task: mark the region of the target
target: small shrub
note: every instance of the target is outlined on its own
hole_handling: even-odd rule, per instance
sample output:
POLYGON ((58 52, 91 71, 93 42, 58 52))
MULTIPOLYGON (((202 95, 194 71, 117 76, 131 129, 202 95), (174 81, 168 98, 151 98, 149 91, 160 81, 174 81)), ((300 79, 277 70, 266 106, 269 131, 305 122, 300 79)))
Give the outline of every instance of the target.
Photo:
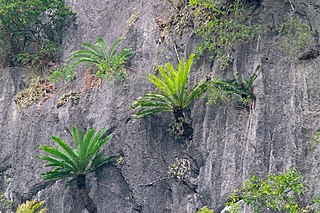
POLYGON ((48 58, 44 56, 54 55, 56 46, 57 48, 62 42, 62 34, 64 26, 66 26, 69 21, 75 17, 75 14, 68 9, 63 0, 53 0, 49 1, 39 0, 0 0, 0 21, 1 25, 0 30, 1 39, 9 44, 12 55, 13 53, 12 63, 18 62, 18 64, 31 63, 44 63, 48 58))
POLYGON ((198 35, 203 40, 197 48, 196 55, 199 57, 207 53, 211 54, 211 58, 212 60, 216 58, 222 70, 226 69, 233 57, 233 52, 235 47, 239 42, 247 40, 254 37, 260 30, 259 26, 249 24, 250 17, 245 14, 243 3, 242 1, 236 0, 231 3, 225 5, 221 5, 220 1, 214 0, 191 0, 190 5, 186 5, 175 19, 173 23, 175 30, 178 34, 182 34, 184 27, 193 26, 196 35, 198 35))
POLYGON ((274 211, 296 213, 300 213, 301 211, 298 204, 299 197, 304 194, 304 191, 306 187, 302 180, 301 174, 297 173, 295 169, 293 169, 288 172, 278 175, 271 175, 265 179, 261 179, 254 175, 249 181, 245 182, 243 186, 238 193, 236 190, 231 197, 231 202, 226 203, 226 205, 230 206, 234 205, 241 200, 246 204, 252 207, 255 213, 257 213, 264 209, 268 209, 274 211))
POLYGON ((38 78, 33 79, 32 83, 26 88, 15 95, 15 100, 14 100, 20 110, 27 107, 36 102, 41 103, 43 103, 53 95, 51 94, 54 90, 54 86, 47 81, 40 78, 40 77, 36 77, 38 78))
POLYGON ((306 51, 306 48, 316 45, 316 32, 312 30, 311 26, 309 25, 307 21, 295 16, 291 16, 288 21, 280 25, 279 30, 282 36, 281 44, 281 48, 286 51, 288 52, 291 57, 298 57, 299 54, 306 51))
POLYGON ((98 39, 97 43, 93 44, 87 43, 81 44, 85 49, 76 51, 71 53, 71 57, 67 60, 74 61, 72 66, 75 66, 81 63, 87 63, 96 67, 96 73, 95 73, 97 77, 101 77, 109 79, 113 77, 117 77, 124 78, 126 77, 126 64, 129 58, 135 54, 131 49, 123 49, 119 51, 117 49, 119 45, 125 37, 121 37, 112 44, 110 48, 109 48, 102 37, 98 39))
POLYGON ((32 200, 34 201, 27 201, 19 206, 16 212, 17 213, 44 213, 48 210, 45 208, 41 208, 41 207, 44 203, 44 201, 39 202, 36 200, 32 200))
POLYGON ((54 83, 63 82, 65 84, 69 81, 73 80, 75 76, 76 72, 74 68, 67 65, 63 65, 52 71, 51 75, 49 76, 49 80, 54 83))

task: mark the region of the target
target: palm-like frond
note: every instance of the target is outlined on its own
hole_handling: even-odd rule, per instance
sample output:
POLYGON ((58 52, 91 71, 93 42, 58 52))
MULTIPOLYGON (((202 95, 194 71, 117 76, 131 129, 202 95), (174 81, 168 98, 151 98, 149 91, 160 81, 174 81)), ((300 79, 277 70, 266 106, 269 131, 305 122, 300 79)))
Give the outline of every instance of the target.
POLYGON ((255 98, 255 96, 253 90, 253 86, 255 79, 256 81, 257 75, 255 71, 248 79, 244 79, 241 74, 237 74, 235 79, 234 80, 230 80, 224 81, 226 80, 215 79, 211 80, 210 84, 212 88, 214 88, 229 96, 236 94, 240 96, 245 102, 250 101, 250 100, 255 98))
POLYGON ((52 139, 58 144, 59 148, 56 148, 48 146, 39 147, 50 155, 43 155, 38 157, 47 162, 46 167, 54 168, 49 171, 42 174, 42 177, 46 180, 57 180, 67 178, 73 178, 79 175, 86 175, 94 171, 109 162, 115 155, 104 156, 104 152, 100 148, 110 139, 111 134, 104 138, 101 137, 106 133, 107 129, 103 129, 95 134, 96 129, 90 129, 86 132, 82 132, 75 128, 72 128, 72 134, 73 140, 75 144, 75 149, 72 148, 61 139, 52 135, 52 139))
POLYGON ((81 45, 86 49, 79 50, 72 52, 68 60, 73 61, 72 65, 73 67, 81 63, 86 63, 95 65, 98 69, 99 76, 110 76, 110 70, 114 76, 117 76, 117 72, 122 73, 128 59, 136 53, 130 49, 124 49, 117 51, 120 44, 124 39, 124 37, 121 37, 112 44, 110 49, 103 38, 99 38, 95 44, 85 43, 81 45))
POLYGON ((138 98, 137 100, 133 102, 132 107, 133 110, 138 110, 134 113, 133 117, 137 118, 141 118, 154 113, 167 111, 172 112, 174 108, 187 108, 193 101, 199 97, 206 91, 207 87, 207 83, 203 82, 196 86, 194 89, 190 90, 187 89, 187 81, 193 60, 195 54, 191 54, 188 60, 182 59, 178 65, 177 71, 170 62, 166 62, 164 66, 159 66, 158 68, 160 75, 160 77, 150 74, 148 80, 156 86, 160 91, 160 93, 150 93, 138 98))

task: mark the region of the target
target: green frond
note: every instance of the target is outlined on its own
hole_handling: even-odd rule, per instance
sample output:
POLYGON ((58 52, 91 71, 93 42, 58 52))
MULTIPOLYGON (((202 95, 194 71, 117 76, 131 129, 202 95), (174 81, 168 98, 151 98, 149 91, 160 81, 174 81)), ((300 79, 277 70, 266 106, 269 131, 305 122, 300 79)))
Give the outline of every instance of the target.
POLYGON ((159 93, 155 93, 147 94, 139 98, 132 103, 131 109, 138 111, 133 114, 133 118, 141 118, 154 113, 167 111, 172 112, 174 108, 187 108, 195 99, 200 97, 206 90, 207 86, 206 84, 202 83, 189 92, 187 89, 187 83, 188 77, 191 67, 194 56, 194 54, 191 54, 188 60, 181 59, 176 70, 169 61, 163 66, 159 66, 158 68, 160 75, 160 77, 150 74, 148 80, 157 87, 160 91, 159 93))
POLYGON ((117 53, 117 50, 116 49, 119 45, 125 38, 126 37, 121 37, 119 38, 112 44, 110 49, 109 52, 109 59, 113 58, 117 53))
POLYGON ((208 88, 208 84, 205 82, 200 83, 198 86, 197 86, 189 93, 185 99, 183 108, 186 108, 188 106, 198 98, 204 94, 207 90, 208 88))
POLYGON ((93 171, 99 167, 107 163, 109 158, 111 159, 112 156, 104 156, 103 151, 99 151, 105 143, 110 139, 111 134, 104 138, 101 137, 106 133, 107 129, 105 128, 101 130, 97 133, 95 133, 95 128, 87 130, 86 132, 79 131, 77 128, 72 128, 72 135, 75 145, 74 150, 61 139, 52 135, 52 139, 62 148, 59 150, 55 148, 47 146, 41 146, 40 148, 44 151, 50 154, 50 156, 43 155, 38 157, 48 163, 44 166, 51 168, 53 170, 41 174, 43 179, 48 180, 56 180, 68 178, 74 178, 78 175, 86 175, 93 171))

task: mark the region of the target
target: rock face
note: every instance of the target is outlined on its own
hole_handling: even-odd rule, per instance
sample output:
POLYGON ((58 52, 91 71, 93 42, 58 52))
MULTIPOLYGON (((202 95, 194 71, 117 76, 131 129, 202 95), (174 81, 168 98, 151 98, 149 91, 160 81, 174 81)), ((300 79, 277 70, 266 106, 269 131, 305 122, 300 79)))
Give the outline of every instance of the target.
POLYGON ((137 51, 136 55, 130 62, 127 80, 103 80, 101 86, 81 96, 78 104, 69 103, 57 109, 56 105, 60 96, 71 91, 82 91, 84 70, 80 70, 76 81, 70 86, 57 89, 54 96, 41 106, 33 105, 25 110, 18 110, 14 102, 14 95, 25 86, 24 78, 28 71, 16 68, 7 68, 0 71, 0 192, 19 203, 28 199, 38 198, 45 201, 50 213, 73 213, 86 212, 74 185, 66 186, 60 181, 54 183, 41 180, 39 173, 46 171, 42 163, 36 156, 41 154, 39 144, 55 145, 50 138, 53 134, 71 142, 70 130, 74 125, 82 129, 94 127, 100 128, 109 127, 113 129, 113 136, 106 149, 110 152, 123 152, 126 162, 117 166, 106 167, 87 177, 90 194, 98 207, 98 212, 193 213, 204 205, 214 209, 221 207, 231 193, 254 174, 262 176, 283 172, 294 166, 302 173, 310 187, 305 202, 309 204, 320 194, 319 174, 320 170, 320 145, 311 145, 312 136, 320 126, 320 58, 302 61, 292 57, 280 48, 281 44, 278 27, 293 12, 307 17, 314 31, 320 32, 320 5, 318 0, 294 0, 290 1, 276 0, 264 0, 256 11, 255 20, 264 27, 259 36, 236 49, 233 63, 223 72, 211 67, 203 60, 194 65, 190 78, 190 84, 193 85, 209 73, 231 77, 237 72, 249 77, 259 65, 261 71, 255 83, 256 105, 250 112, 236 109, 233 104, 208 107, 203 100, 197 101, 192 108, 194 135, 192 141, 178 141, 169 135, 167 128, 173 117, 169 114, 161 114, 140 120, 131 119, 130 105, 134 99, 152 89, 145 76, 150 72, 155 72, 154 65, 168 61, 177 62, 177 54, 187 57, 196 45, 195 40, 191 39, 186 43, 186 48, 175 51, 173 39, 168 36, 164 38, 155 21, 157 17, 167 21, 173 10, 173 5, 178 5, 180 1, 126 0, 97 0, 75 1, 66 1, 77 14, 77 22, 75 26, 71 26, 64 41, 64 59, 72 51, 77 50, 82 42, 94 42, 101 36, 110 42, 122 35, 126 36, 125 45, 137 51), (192 173, 187 181, 178 180, 168 175, 168 167, 182 158, 188 159, 192 168, 192 173), (126 22, 132 14, 140 18, 129 28, 125 28, 126 22))

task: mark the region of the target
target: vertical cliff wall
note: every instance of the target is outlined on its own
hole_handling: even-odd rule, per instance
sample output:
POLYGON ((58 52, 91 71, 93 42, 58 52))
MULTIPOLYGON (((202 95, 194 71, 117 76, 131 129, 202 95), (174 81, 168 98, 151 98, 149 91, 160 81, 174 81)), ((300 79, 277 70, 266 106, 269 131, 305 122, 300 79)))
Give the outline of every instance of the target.
POLYGON ((40 154, 39 144, 53 145, 51 134, 71 141, 70 130, 74 125, 80 128, 96 128, 110 127, 114 134, 107 147, 108 152, 123 152, 125 159, 124 164, 104 168, 89 176, 88 184, 90 194, 97 204, 99 212, 147 212, 162 213, 166 212, 191 213, 205 205, 215 209, 220 208, 233 191, 254 174, 262 176, 283 172, 294 166, 304 175, 306 181, 310 186, 305 203, 320 195, 319 179, 320 147, 311 144, 312 136, 320 126, 320 82, 320 58, 303 61, 291 56, 281 48, 281 37, 278 30, 279 25, 285 21, 292 12, 296 12, 309 22, 314 31, 320 32, 320 3, 316 0, 303 1, 264 0, 254 14, 254 20, 262 26, 262 32, 249 42, 237 47, 234 60, 225 72, 219 71, 204 59, 195 64, 191 72, 190 83, 193 85, 208 74, 213 73, 219 76, 231 77, 237 72, 249 77, 260 65, 260 73, 255 83, 256 105, 251 111, 235 109, 234 103, 210 107, 202 100, 197 101, 192 107, 194 134, 193 141, 179 142, 168 134, 167 129, 172 119, 171 114, 161 114, 140 120, 131 119, 130 105, 134 99, 152 89, 146 78, 146 74, 155 72, 154 65, 170 61, 177 64, 177 55, 187 57, 196 46, 196 42, 192 37, 186 44, 185 48, 174 50, 175 40, 168 35, 159 45, 158 39, 163 39, 155 21, 157 17, 167 21, 174 10, 174 2, 145 0, 96 0, 78 1, 68 0, 68 4, 77 14, 76 25, 69 27, 63 46, 65 59, 71 51, 77 50, 82 42, 94 42, 101 36, 110 42, 122 35, 126 36, 125 44, 138 52, 130 62, 127 80, 103 80, 102 85, 88 93, 81 96, 78 104, 68 104, 60 108, 56 107, 58 99, 61 95, 70 91, 79 91, 83 89, 83 69, 77 76, 77 80, 67 87, 56 89, 54 96, 41 106, 34 105, 23 110, 18 110, 14 102, 14 95, 26 85, 27 70, 15 68, 0 69, 0 192, 18 202, 28 199, 39 198, 45 201, 50 213, 71 213, 86 212, 80 201, 75 186, 64 186, 63 181, 44 183, 39 174, 45 170, 43 162, 35 157, 40 154), (176 162, 177 158, 187 158, 191 163, 193 171, 189 181, 185 182, 176 180, 168 175, 168 166, 176 162), (125 26, 129 17, 136 14, 140 19, 128 30, 125 26))

